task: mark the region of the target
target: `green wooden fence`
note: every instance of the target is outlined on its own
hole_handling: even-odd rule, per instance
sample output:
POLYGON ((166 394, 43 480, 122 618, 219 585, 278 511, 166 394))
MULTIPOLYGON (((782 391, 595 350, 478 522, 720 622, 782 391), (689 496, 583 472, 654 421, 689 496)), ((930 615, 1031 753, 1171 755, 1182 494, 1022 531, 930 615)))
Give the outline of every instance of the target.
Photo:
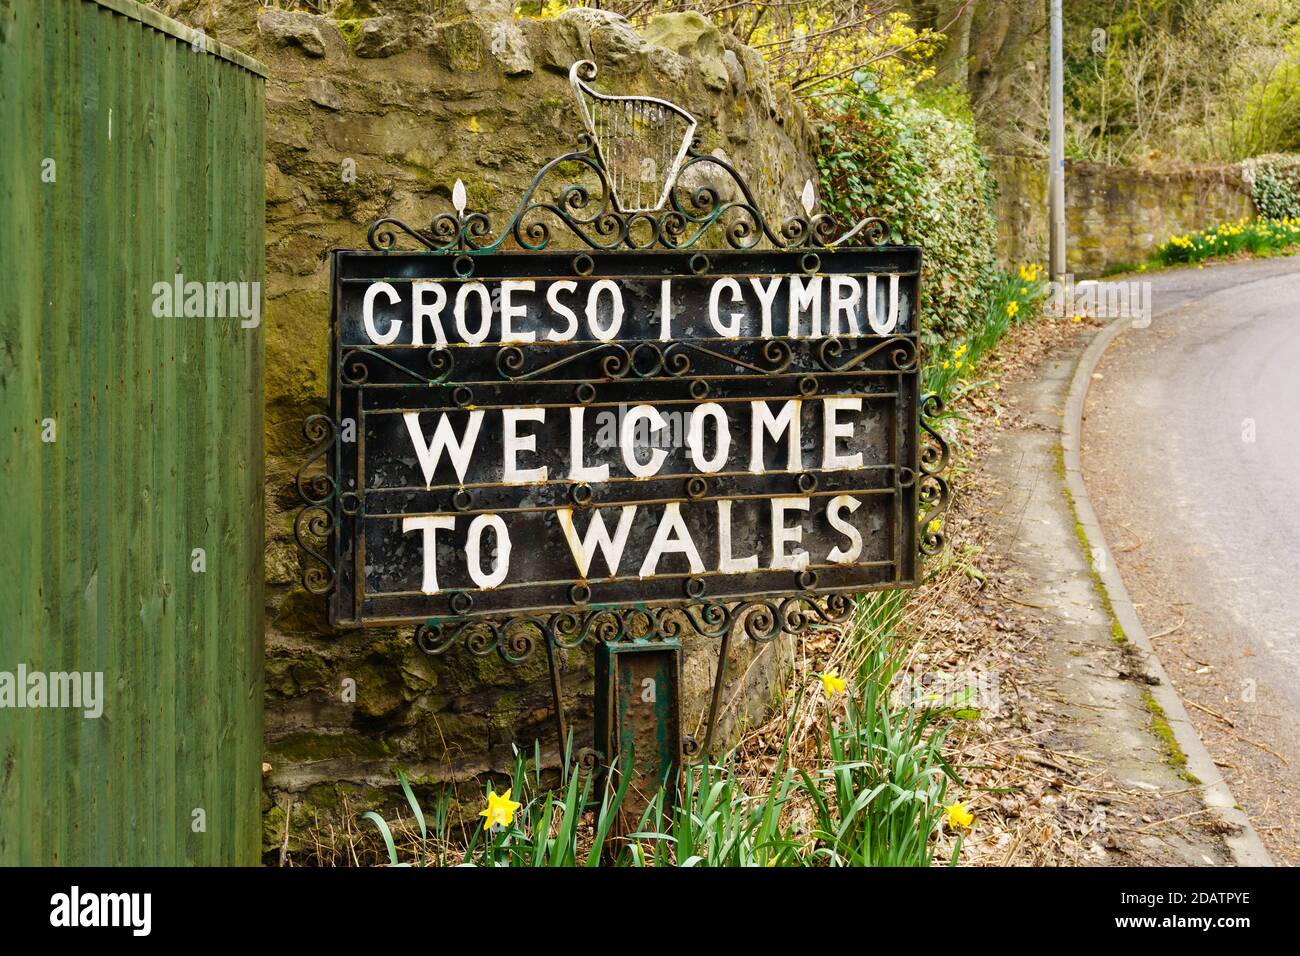
POLYGON ((259 857, 263 600, 262 328, 247 317, 222 318, 205 294, 199 317, 165 301, 160 289, 177 281, 262 283, 264 276, 263 67, 129 0, 0 0, 0 358, 0 509, 0 864, 254 864, 259 857), (102 715, 53 704, 70 702, 74 686, 94 691, 94 674, 102 674, 102 715), (91 673, 87 684, 52 679, 39 699, 42 675, 91 673))

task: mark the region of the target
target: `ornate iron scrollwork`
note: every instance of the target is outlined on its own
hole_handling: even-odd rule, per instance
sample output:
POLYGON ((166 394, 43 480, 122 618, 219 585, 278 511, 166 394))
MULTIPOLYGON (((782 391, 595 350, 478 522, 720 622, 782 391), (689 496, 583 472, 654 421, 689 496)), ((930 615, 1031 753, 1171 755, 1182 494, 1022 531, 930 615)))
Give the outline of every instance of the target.
POLYGON ((306 558, 301 579, 304 588, 315 595, 327 595, 333 590, 337 576, 337 567, 330 557, 333 534, 337 525, 338 487, 335 479, 324 466, 327 455, 336 445, 339 429, 337 424, 325 414, 313 414, 303 422, 303 435, 314 446, 297 472, 295 483, 300 499, 305 503, 295 518, 294 530, 296 542, 306 558))
POLYGON ((480 657, 496 653, 507 663, 517 664, 527 660, 537 648, 548 644, 561 649, 593 648, 599 643, 639 642, 646 643, 683 638, 688 624, 699 635, 716 640, 734 632, 765 643, 785 634, 801 634, 813 627, 840 624, 851 618, 854 604, 851 595, 837 594, 787 597, 727 603, 704 601, 673 608, 647 607, 578 607, 545 615, 516 615, 504 618, 434 618, 416 627, 415 640, 422 651, 438 657, 459 646, 480 657))
POLYGON ((942 551, 945 541, 940 519, 949 506, 951 498, 950 486, 943 474, 950 462, 950 450, 948 444, 932 423, 944 410, 943 401, 934 394, 923 397, 920 405, 921 417, 920 426, 925 439, 921 447, 919 458, 921 473, 918 482, 918 502, 922 514, 918 531, 918 548, 923 555, 931 556, 942 551))
MULTIPOLYGON (((712 238, 734 249, 807 250, 800 267, 811 275, 821 268, 819 252, 850 241, 879 246, 890 241, 890 228, 881 218, 868 217, 842 233, 831 216, 815 213, 811 182, 801 198, 805 213, 774 225, 764 216, 748 183, 731 163, 703 151, 692 116, 672 104, 646 97, 609 97, 590 89, 596 66, 586 61, 574 65, 570 77, 580 98, 586 128, 575 150, 545 163, 535 175, 503 228, 495 233, 487 213, 469 210, 465 187, 458 180, 452 192, 453 212, 439 212, 423 230, 389 216, 374 221, 366 234, 371 250, 394 251, 404 243, 454 258, 456 275, 473 275, 474 259, 513 245, 525 251, 547 250, 557 230, 576 241, 575 274, 590 274, 589 250, 685 250, 712 238), (680 143, 663 154, 671 159, 661 188, 656 180, 649 209, 613 167, 622 158, 606 124, 612 109, 636 119, 664 119, 683 129, 680 143), (561 170, 570 180, 556 191, 548 191, 548 177, 561 170), (726 182, 728 199, 715 186, 683 183, 726 182)), ((558 652, 626 642, 648 643, 681 639, 688 629, 718 642, 718 660, 703 742, 683 737, 683 758, 709 756, 718 719, 730 640, 739 633, 761 643, 821 626, 841 626, 852 618, 856 599, 845 593, 800 594, 726 603, 701 598, 673 608, 585 605, 592 592, 575 583, 572 608, 552 613, 491 617, 434 617, 416 627, 415 640, 423 652, 437 657, 459 648, 516 664, 529 660, 539 647, 547 651, 560 745, 567 740, 558 652)), ((775 339, 759 345, 639 344, 633 351, 617 343, 540 346, 528 352, 506 345, 495 356, 502 381, 544 380, 578 360, 601 352, 604 372, 611 378, 653 379, 709 374, 710 368, 778 375, 789 370, 793 356, 789 344, 775 339)), ((338 584, 338 540, 342 519, 363 512, 362 489, 344 491, 327 463, 339 460, 341 423, 319 413, 304 421, 304 434, 313 447, 295 480, 303 505, 295 521, 295 536, 304 556, 303 585, 313 594, 330 594, 338 584)), ((914 487, 920 522, 917 547, 926 556, 942 550, 944 539, 939 519, 949 504, 948 445, 931 422, 944 408, 935 395, 921 400, 919 474, 906 469, 900 487, 914 487)), ((449 382, 454 362, 450 349, 415 348, 399 362, 379 351, 349 346, 338 359, 338 385, 358 389, 380 374, 417 387, 449 382)), ((905 335, 880 338, 831 337, 821 342, 814 359, 827 372, 848 374, 882 351, 897 371, 914 371, 919 360, 915 343, 905 335)), ((594 769, 601 756, 587 748, 574 755, 579 765, 594 769)), ((461 385, 451 397, 462 408, 475 400, 470 388, 461 385)), ((804 375, 798 389, 806 398, 818 392, 817 379, 804 375)), ((702 252, 692 258, 691 269, 705 273, 710 265, 702 252)), ((575 395, 584 403, 594 398, 594 387, 580 384, 575 395)), ((692 384, 691 394, 700 399, 709 393, 703 377, 692 384)), ((472 601, 464 593, 449 606, 469 612, 472 601)), ((809 591, 817 585, 812 571, 799 586, 809 591)))
POLYGON ((409 237, 427 250, 443 253, 488 254, 501 249, 511 238, 522 250, 539 251, 549 248, 554 226, 561 226, 587 247, 597 250, 687 249, 696 245, 717 225, 727 245, 735 249, 753 249, 765 240, 775 249, 830 248, 857 237, 871 245, 884 245, 890 233, 886 221, 871 216, 837 237, 838 224, 828 214, 790 217, 774 229, 760 210, 749 186, 732 164, 702 151, 698 139, 689 147, 677 179, 670 188, 668 209, 624 211, 615 202, 614 186, 599 159, 595 142, 585 132, 580 138, 579 149, 548 162, 534 178, 503 230, 492 239, 490 219, 485 213, 458 208, 455 213, 440 213, 425 231, 388 216, 372 223, 368 235, 370 247, 381 252, 396 249, 401 236, 409 237), (580 166, 592 174, 599 186, 598 190, 577 182, 566 184, 555 199, 537 199, 548 173, 560 166, 580 166), (743 199, 724 201, 717 189, 707 185, 689 189, 678 184, 689 171, 716 168, 736 186, 743 199))
MULTIPOLYGON (((689 139, 695 127, 692 120, 685 143, 672 165, 658 205, 653 208, 628 208, 621 201, 608 143, 603 149, 595 126, 589 121, 589 130, 579 136, 579 148, 545 164, 534 177, 504 229, 493 237, 490 219, 485 213, 467 210, 464 186, 458 183, 453 195, 454 213, 439 213, 424 231, 395 218, 383 217, 372 224, 367 238, 373 250, 395 250, 403 235, 426 249, 439 253, 490 254, 512 239, 522 249, 538 252, 549 247, 554 226, 564 226, 580 243, 595 250, 686 249, 700 242, 716 224, 730 248, 751 249, 765 241, 777 249, 830 248, 854 238, 873 246, 886 243, 890 229, 883 219, 868 217, 837 237, 838 225, 829 214, 813 215, 811 198, 804 204, 807 215, 788 218, 774 229, 762 213, 749 185, 731 163, 703 151, 700 139, 689 139), (575 165, 590 176, 596 186, 571 181, 552 199, 538 196, 549 174, 560 166, 570 173, 575 165), (741 198, 724 201, 718 190, 710 186, 681 186, 688 173, 711 171, 729 181, 741 198)), ((649 109, 679 108, 650 97, 606 97, 642 114, 649 109)), ((581 81, 595 78, 595 65, 583 60, 572 67, 571 75, 576 88, 590 89, 581 81)))
POLYGON ((416 627, 415 642, 427 655, 441 656, 460 646, 477 656, 496 654, 510 665, 528 660, 539 647, 547 648, 559 741, 567 741, 567 727, 563 711, 558 650, 593 649, 600 643, 653 643, 680 639, 688 626, 703 637, 719 641, 718 657, 703 744, 691 737, 683 738, 683 759, 708 759, 718 720, 730 641, 734 634, 742 634, 757 642, 767 643, 784 634, 799 635, 817 627, 838 626, 851 620, 856 602, 850 594, 833 594, 743 601, 730 604, 706 601, 674 608, 643 607, 576 608, 545 615, 518 615, 500 619, 468 618, 432 619, 416 627))

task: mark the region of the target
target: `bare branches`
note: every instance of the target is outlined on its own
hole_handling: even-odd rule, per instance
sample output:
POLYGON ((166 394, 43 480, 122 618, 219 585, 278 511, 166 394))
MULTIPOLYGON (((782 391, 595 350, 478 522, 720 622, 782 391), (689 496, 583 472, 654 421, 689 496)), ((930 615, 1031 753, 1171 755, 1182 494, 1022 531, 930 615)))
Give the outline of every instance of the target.
POLYGON ((1300 51, 1292 39, 1300 29, 1300 11, 1291 0, 1212 0, 1173 19, 1160 9, 1129 10, 1117 24, 1098 31, 1111 40, 1085 51, 1073 83, 1072 100, 1077 103, 1073 139, 1084 156, 1109 162, 1138 160, 1161 153, 1189 160, 1233 160, 1272 151, 1286 151, 1293 141, 1287 135, 1300 111, 1290 112, 1292 76, 1300 77, 1300 51))
POLYGON ((787 82, 795 93, 807 96, 873 65, 892 60, 907 63, 925 58, 942 38, 941 33, 965 13, 973 0, 962 0, 939 30, 912 30, 897 0, 667 0, 582 0, 591 5, 622 14, 641 26, 656 14, 695 11, 763 54, 774 74, 787 82))

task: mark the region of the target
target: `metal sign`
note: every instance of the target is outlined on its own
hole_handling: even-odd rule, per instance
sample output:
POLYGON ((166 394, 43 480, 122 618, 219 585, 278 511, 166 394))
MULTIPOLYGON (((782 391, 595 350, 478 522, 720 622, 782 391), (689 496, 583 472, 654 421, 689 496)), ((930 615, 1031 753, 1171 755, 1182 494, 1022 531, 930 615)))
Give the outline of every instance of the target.
POLYGON ((335 466, 356 513, 344 515, 331 619, 345 625, 420 623, 432 618, 550 612, 578 606, 659 605, 800 593, 853 592, 912 583, 915 573, 918 376, 914 309, 919 253, 914 248, 801 253, 502 254, 474 259, 471 274, 459 275, 450 256, 334 253, 335 420, 355 423, 355 440, 342 443, 335 466))
MULTIPOLYGON (((332 258, 330 410, 309 420, 305 431, 318 445, 298 477, 305 506, 297 522, 309 589, 329 596, 331 621, 338 626, 414 625, 421 648, 436 655, 458 645, 518 662, 544 644, 549 657, 560 740, 566 739, 556 649, 675 643, 685 626, 722 640, 705 747, 715 724, 728 641, 736 631, 760 640, 849 616, 855 592, 915 584, 918 556, 941 544, 931 521, 947 503, 946 448, 920 414, 935 409, 919 394, 919 248, 886 244, 884 223, 868 219, 839 238, 829 217, 812 215, 812 188, 803 190, 808 215, 772 228, 734 167, 692 145, 676 155, 656 208, 640 209, 612 160, 638 165, 639 151, 663 150, 637 124, 664 111, 662 102, 623 97, 603 99, 580 149, 543 166, 500 234, 482 213, 467 210, 463 185, 452 190, 455 212, 438 215, 426 230, 385 218, 370 227, 370 249, 335 251, 332 258), (681 176, 702 166, 731 180, 740 199, 724 202, 713 187, 683 188, 681 176), (580 248, 554 251, 550 233, 565 228, 580 248), (557 187, 547 178, 558 169, 571 179, 557 187), (402 237, 421 248, 400 251, 402 237)), ((653 735, 679 725, 675 706, 648 723, 653 735)), ((574 87, 584 93, 595 70, 576 64, 574 87)), ((619 740, 621 717, 605 714, 609 741, 619 740)))

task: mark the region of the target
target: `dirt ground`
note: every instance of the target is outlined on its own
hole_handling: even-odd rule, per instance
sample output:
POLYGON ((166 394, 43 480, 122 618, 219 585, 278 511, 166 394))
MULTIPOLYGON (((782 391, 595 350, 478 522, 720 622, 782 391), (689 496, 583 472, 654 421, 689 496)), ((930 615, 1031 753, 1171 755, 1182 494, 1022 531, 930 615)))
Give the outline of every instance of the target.
POLYGON ((928 610, 917 665, 943 693, 965 686, 974 705, 949 742, 950 757, 961 768, 976 821, 961 856, 965 865, 1226 865, 1232 858, 1206 814, 1195 781, 1182 771, 1176 745, 1161 738, 1160 717, 1145 691, 1150 682, 1137 655, 1116 641, 1110 614, 1095 584, 1062 482, 1058 431, 1062 406, 1077 359, 1098 327, 1087 321, 1049 320, 1015 328, 980 374, 994 383, 964 405, 967 420, 955 428, 964 466, 955 476, 956 501, 946 525, 952 551, 935 573, 938 598, 928 610))

